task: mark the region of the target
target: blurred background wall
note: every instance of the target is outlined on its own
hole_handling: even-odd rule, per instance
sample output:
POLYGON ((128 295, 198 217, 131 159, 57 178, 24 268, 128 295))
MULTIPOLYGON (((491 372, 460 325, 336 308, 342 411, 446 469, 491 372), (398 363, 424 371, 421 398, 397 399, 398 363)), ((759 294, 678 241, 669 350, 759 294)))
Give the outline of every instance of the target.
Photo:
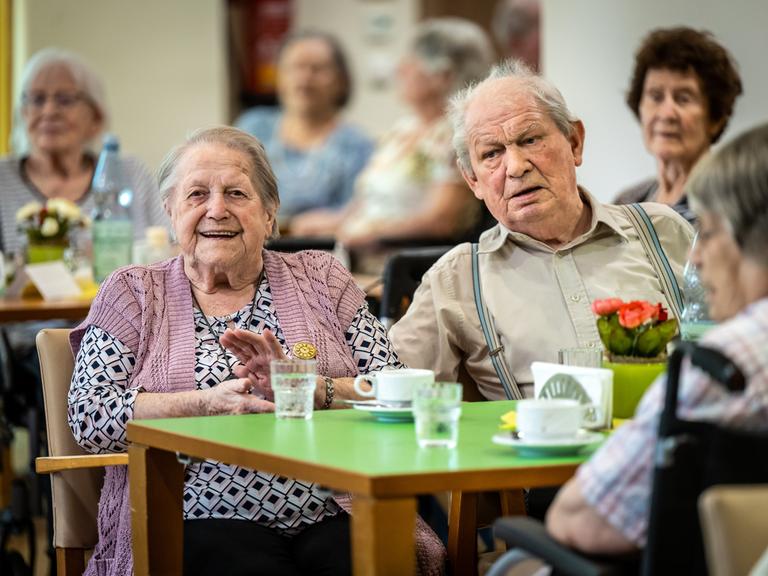
POLYGON ((584 162, 578 173, 580 181, 601 199, 609 200, 623 187, 655 174, 655 164, 643 146, 638 122, 624 102, 635 51, 642 37, 652 28, 684 25, 709 30, 731 52, 738 64, 745 92, 736 102, 734 116, 720 142, 726 141, 744 129, 768 120, 768 76, 766 62, 768 51, 768 3, 764 0, 600 0, 543 0, 543 69, 563 93, 573 112, 584 120, 586 127, 586 146, 584 162))
MULTIPOLYGON (((80 52, 104 77, 112 115, 112 130, 120 136, 125 150, 156 167, 166 150, 193 128, 230 121, 240 110, 232 73, 228 0, 13 0, 13 72, 17 76, 27 58, 41 47, 54 45, 80 52)), ((587 138, 585 162, 579 173, 580 181, 602 199, 611 199, 617 190, 655 172, 652 161, 643 148, 637 123, 623 101, 635 49, 640 39, 650 28, 684 24, 709 29, 731 50, 740 65, 745 89, 724 139, 755 123, 768 120, 768 75, 764 64, 768 41, 764 26, 768 19, 768 2, 761 0, 542 0, 542 70, 560 87, 574 112, 586 122, 587 138)), ((398 103, 392 77, 400 53, 414 25, 421 16, 457 12, 486 21, 496 0, 293 0, 293 27, 325 29, 339 36, 350 54, 357 87, 348 116, 373 134, 381 135, 404 110, 398 103)), ((479 21, 488 29, 491 22, 479 21)))
POLYGON ((27 59, 42 47, 55 46, 79 52, 103 78, 111 116, 110 130, 119 135, 124 150, 140 157, 154 169, 172 144, 179 142, 188 131, 197 127, 225 122, 228 116, 228 83, 225 52, 225 2, 217 0, 15 0, 13 6, 15 22, 14 74, 18 77, 27 59))

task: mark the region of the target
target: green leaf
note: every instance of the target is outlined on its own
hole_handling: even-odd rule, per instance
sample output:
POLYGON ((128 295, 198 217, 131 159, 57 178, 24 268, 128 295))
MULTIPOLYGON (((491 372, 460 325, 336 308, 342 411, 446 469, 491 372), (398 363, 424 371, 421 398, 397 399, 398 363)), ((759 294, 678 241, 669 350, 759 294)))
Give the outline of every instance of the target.
POLYGON ((608 344, 607 347, 611 353, 621 355, 627 355, 631 352, 633 344, 633 338, 627 330, 616 323, 616 326, 612 326, 608 344))
POLYGON ((609 345, 610 341, 610 335, 612 329, 608 318, 604 317, 598 317, 597 322, 597 326, 601 341, 606 349, 610 349, 609 345))
POLYGON ((614 314, 607 317, 599 317, 597 320, 597 327, 602 342, 607 351, 613 354, 622 355, 628 355, 632 349, 633 339, 629 332, 618 323, 618 315, 614 314))
POLYGON ((664 352, 669 341, 674 337, 677 327, 677 322, 673 318, 650 328, 644 332, 638 337, 636 349, 637 355, 644 357, 654 357, 664 352))
POLYGON ((676 335, 677 331, 677 319, 671 318, 659 324, 656 328, 659 332, 664 346, 676 335))
POLYGON ((660 332, 657 327, 653 327, 640 334, 637 340, 636 347, 636 352, 638 356, 647 357, 654 357, 658 355, 664 347, 662 343, 662 338, 660 332))

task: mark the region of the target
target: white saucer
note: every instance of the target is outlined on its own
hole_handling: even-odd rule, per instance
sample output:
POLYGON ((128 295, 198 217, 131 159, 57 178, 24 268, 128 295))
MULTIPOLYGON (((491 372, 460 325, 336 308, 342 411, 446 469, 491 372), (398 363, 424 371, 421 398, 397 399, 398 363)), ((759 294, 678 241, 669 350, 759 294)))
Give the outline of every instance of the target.
POLYGON ((562 438, 542 440, 527 440, 522 437, 514 437, 509 431, 496 433, 492 439, 493 443, 505 446, 512 446, 521 456, 540 457, 573 455, 585 448, 602 442, 606 437, 602 434, 581 429, 573 438, 562 438))
POLYGON ((370 413, 381 422, 401 422, 414 420, 411 406, 403 407, 390 407, 381 405, 377 401, 373 400, 368 402, 359 402, 353 405, 354 409, 370 413))

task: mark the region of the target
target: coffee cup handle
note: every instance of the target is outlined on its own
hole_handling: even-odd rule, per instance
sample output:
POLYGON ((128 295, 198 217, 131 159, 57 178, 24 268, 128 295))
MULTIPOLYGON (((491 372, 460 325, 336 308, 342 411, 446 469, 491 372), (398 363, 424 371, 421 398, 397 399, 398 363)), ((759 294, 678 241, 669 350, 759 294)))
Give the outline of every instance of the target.
POLYGON ((354 382, 354 388, 355 392, 361 396, 368 397, 376 397, 376 380, 374 374, 363 374, 355 377, 354 382), (360 384, 365 381, 371 383, 371 390, 365 390, 360 388, 360 384))

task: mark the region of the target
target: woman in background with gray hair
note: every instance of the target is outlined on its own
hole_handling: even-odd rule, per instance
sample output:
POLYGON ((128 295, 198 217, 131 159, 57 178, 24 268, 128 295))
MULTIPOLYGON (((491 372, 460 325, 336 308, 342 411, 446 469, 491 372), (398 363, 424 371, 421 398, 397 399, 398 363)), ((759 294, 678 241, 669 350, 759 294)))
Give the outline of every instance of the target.
MULTIPOLYGON (((17 232, 16 213, 24 204, 35 200, 43 203, 50 199, 61 198, 73 201, 87 214, 93 209, 93 199, 89 193, 96 161, 92 146, 107 125, 108 115, 102 82, 94 71, 76 54, 48 47, 34 55, 27 64, 22 74, 21 87, 14 108, 14 122, 12 142, 14 154, 0 160, 0 191, 2 198, 0 205, 0 248, 5 252, 18 252, 24 248, 23 239, 17 232)), ((123 175, 134 194, 134 234, 143 238, 145 227, 165 222, 162 206, 152 176, 138 159, 123 156, 123 175)))
POLYGON ((300 235, 335 235, 348 248, 372 248, 383 239, 398 238, 448 238, 459 234, 474 224, 473 218, 467 218, 468 209, 476 214, 477 205, 458 172, 451 143, 452 129, 445 115, 446 104, 450 96, 459 89, 484 77, 493 61, 493 50, 489 40, 480 27, 468 21, 456 18, 442 18, 425 21, 419 25, 398 70, 399 93, 413 113, 398 122, 384 138, 357 182, 355 199, 341 216, 329 219, 310 214, 294 222, 293 233, 300 235))

